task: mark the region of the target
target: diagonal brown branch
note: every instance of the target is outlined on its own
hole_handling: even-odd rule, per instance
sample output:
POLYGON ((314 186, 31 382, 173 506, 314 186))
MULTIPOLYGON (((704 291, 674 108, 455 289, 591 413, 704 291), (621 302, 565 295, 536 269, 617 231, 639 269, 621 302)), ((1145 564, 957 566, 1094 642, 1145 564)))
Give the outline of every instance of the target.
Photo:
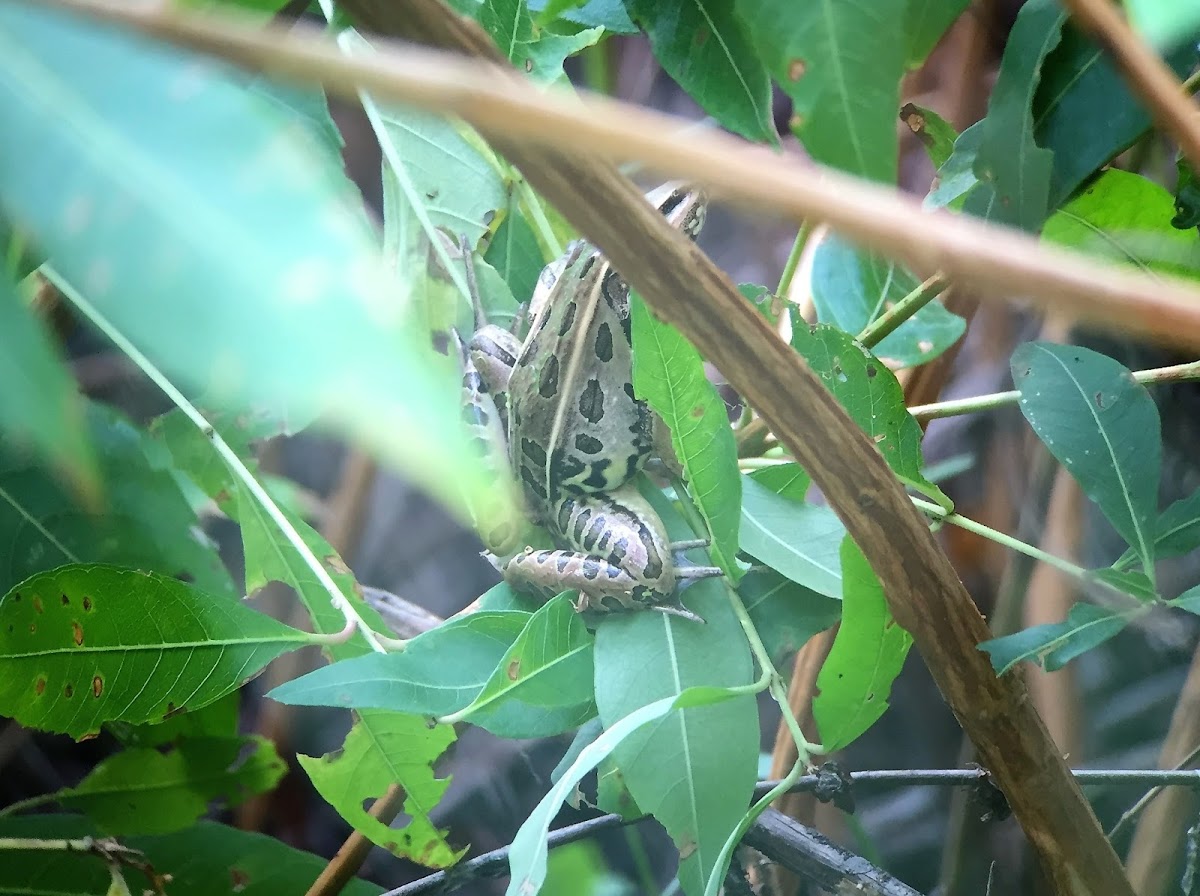
MULTIPOLYGON (((1014 675, 998 679, 977 644, 989 634, 955 572, 876 449, 792 349, 781 342, 705 255, 666 225, 635 188, 610 165, 591 156, 545 147, 549 140, 563 138, 565 120, 589 134, 605 133, 608 151, 616 130, 596 131, 591 118, 612 125, 610 107, 593 107, 571 117, 560 102, 558 118, 540 118, 548 130, 537 147, 519 139, 488 105, 499 94, 529 98, 529 93, 495 68, 487 92, 451 106, 479 128, 567 218, 597 244, 658 313, 678 327, 736 386, 811 474, 878 574, 895 619, 910 631, 941 690, 1006 797, 1035 850, 1055 894, 1132 896, 1132 891, 1089 806, 1014 675)), ((1146 310, 1124 305, 1146 283, 1114 270, 1106 290, 1071 256, 1040 252, 1032 241, 972 222, 933 216, 922 220, 913 204, 846 178, 829 177, 829 183, 754 153, 757 171, 784 177, 785 183, 758 176, 741 194, 749 199, 784 194, 794 209, 812 213, 928 269, 942 269, 952 277, 970 272, 977 283, 1056 295, 1077 311, 1100 304, 1113 319, 1137 321, 1146 310), (1025 252, 1046 266, 1033 278, 1015 259, 1025 252), (922 231, 913 221, 946 221, 922 231), (1055 268, 1051 261, 1062 261, 1068 273, 1055 268)), ((496 52, 479 29, 434 0, 348 0, 343 5, 363 23, 384 34, 409 36, 497 61, 496 52)), ((693 146, 690 172, 708 182, 729 184, 721 169, 731 158, 747 159, 731 140, 711 135, 682 141, 651 141, 659 150, 670 143, 683 159, 693 146)), ((621 156, 641 151, 663 121, 660 117, 623 112, 621 156)), ((1191 290, 1160 283, 1160 312, 1173 314, 1174 327, 1197 326, 1200 305, 1185 309, 1191 290)), ((458 69, 470 92, 479 85, 473 69, 458 69)), ((377 75, 403 60, 372 58, 377 75)), ((265 60, 242 49, 234 57, 257 64, 265 60)), ((408 51, 407 58, 420 66, 430 59, 408 51)), ((525 111, 544 110, 551 104, 541 99, 525 111)), ((305 71, 293 61, 274 70, 305 71)))
MULTIPOLYGON (((490 61, 489 65, 380 41, 378 54, 347 58, 314 28, 299 25, 287 32, 269 28, 236 28, 229 18, 179 13, 162 4, 132 6, 120 0, 52 0, 53 4, 113 20, 267 73, 324 85, 331 92, 354 100, 363 88, 378 99, 413 103, 446 114, 458 114, 489 135, 540 147, 538 155, 569 152, 591 158, 640 159, 656 170, 702 183, 724 197, 814 222, 825 222, 848 237, 927 273, 941 269, 952 283, 975 288, 981 297, 1010 301, 1016 295, 1069 316, 1182 347, 1200 346, 1200 290, 1185 280, 1138 273, 1093 257, 1045 246, 1027 235, 943 211, 926 213, 915 199, 839 173, 777 155, 719 132, 698 133, 691 122, 605 99, 573 100, 541 92, 509 70, 501 69, 494 48, 488 53, 466 27, 454 30, 455 47, 490 61)), ((363 0, 353 5, 366 23, 395 20, 411 29, 405 36, 421 39, 401 0, 363 0)))

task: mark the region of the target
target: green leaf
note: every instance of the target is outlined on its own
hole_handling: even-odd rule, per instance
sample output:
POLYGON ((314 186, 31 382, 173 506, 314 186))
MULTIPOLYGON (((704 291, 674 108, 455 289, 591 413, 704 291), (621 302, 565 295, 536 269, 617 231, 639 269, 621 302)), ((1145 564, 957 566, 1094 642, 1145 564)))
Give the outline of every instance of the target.
POLYGON ((154 570, 187 578, 205 591, 233 600, 235 589, 212 544, 201 532, 197 518, 173 477, 147 459, 162 451, 118 412, 98 404, 84 403, 87 438, 93 447, 105 491, 101 512, 94 513, 81 506, 77 495, 6 437, 0 434, 0 542, 7 546, 0 568, 0 593, 36 573, 68 563, 95 562, 154 570))
POLYGON ((0 431, 8 434, 10 439, 28 444, 46 460, 68 474, 74 483, 95 503, 100 488, 94 454, 88 440, 83 401, 72 378, 44 328, 21 298, 16 287, 4 276, 0 276, 0 331, 3 335, 3 350, 0 354, 0 381, 6 385, 0 391, 0 431))
POLYGON ((0 185, 10 219, 53 259, 54 271, 179 384, 199 391, 212 386, 234 402, 286 405, 296 417, 320 419, 395 462, 454 507, 463 506, 456 484, 477 476, 456 406, 457 377, 437 374, 426 337, 407 324, 403 292, 381 263, 375 235, 341 166, 285 110, 194 55, 44 9, 7 6, 0 12, 0 105, 8 151, 0 162, 0 185))
POLYGON ((1200 32, 1200 9, 1187 3, 1180 3, 1175 0, 1129 0, 1127 7, 1130 20, 1145 39, 1158 49, 1175 47, 1194 39, 1200 32))
MULTIPOLYGON (((121 844, 143 852, 156 873, 169 878, 169 896, 275 896, 304 893, 327 865, 328 859, 289 847, 275 837, 244 831, 204 820, 192 828, 168 835, 131 837, 121 844)), ((111 878, 105 863, 90 854, 45 850, 5 850, 5 861, 0 862, 0 892, 30 894, 105 894, 111 878)), ((50 839, 97 837, 102 833, 78 815, 29 815, 0 819, 0 837, 50 839)), ((359 879, 350 879, 342 892, 348 896, 377 896, 383 888, 359 879)), ((151 883, 127 868, 125 874, 135 892, 142 893, 151 883)))
MULTIPOLYGON (((1154 526, 1153 554, 1156 560, 1183 555, 1200 546, 1200 489, 1190 495, 1176 501, 1160 514, 1154 526)), ((1119 569, 1126 567, 1137 559, 1137 553, 1129 548, 1113 566, 1119 569)))
MULTIPOLYGON (((859 250, 840 237, 832 235, 821 240, 813 256, 811 285, 814 303, 820 322, 834 325, 851 334, 858 334, 881 316, 894 304, 917 288, 921 284, 908 270, 880 256, 859 250)), ((934 300, 875 346, 877 354, 905 367, 917 366, 935 358, 955 343, 965 331, 965 322, 934 300)), ((793 328, 793 334, 804 328, 803 322, 793 328)))
POLYGON ((613 724, 582 751, 522 824, 509 849, 511 877, 506 896, 528 896, 539 891, 546 878, 548 849, 547 841, 550 825, 583 778, 628 737, 641 727, 662 717, 691 699, 698 698, 714 702, 732 696, 726 691, 708 688, 698 695, 687 692, 675 698, 666 698, 640 708, 613 724))
POLYGON ((820 732, 823 747, 830 753, 850 744, 873 725, 887 708, 891 686, 900 672, 912 642, 911 636, 893 620, 877 576, 853 540, 847 537, 843 543, 841 553, 843 580, 842 620, 829 655, 817 677, 818 694, 813 703, 813 713, 820 732))
POLYGON ((779 667, 814 635, 831 627, 840 619, 842 607, 841 602, 794 583, 772 570, 756 570, 747 573, 738 585, 738 593, 773 662, 779 667))
POLYGON ((772 99, 770 77, 728 0, 626 0, 626 7, 633 21, 647 32, 654 55, 663 68, 700 106, 723 126, 753 141, 778 143, 772 116, 772 99))
POLYGON ((958 135, 952 126, 931 109, 908 102, 901 108, 900 117, 924 146, 935 169, 942 167, 952 155, 958 135))
POLYGON ((540 274, 545 265, 535 233, 525 218, 512 203, 483 257, 507 283, 513 297, 523 302, 531 297, 540 274))
POLYGON ((1153 602, 1159 598, 1154 585, 1147 577, 1143 571, 1126 571, 1109 568, 1104 568, 1088 572, 1088 578, 1109 587, 1126 596, 1132 597, 1145 603, 1153 602))
POLYGON ((491 676, 471 703, 455 716, 485 728, 500 736, 517 737, 550 736, 576 727, 596 715, 593 700, 593 639, 579 614, 575 612, 569 596, 564 594, 553 599, 531 616, 521 632, 495 668, 491 676), (545 717, 534 725, 524 724, 514 728, 509 721, 518 710, 531 716, 541 711, 545 717))
POLYGON ((897 137, 895 118, 899 105, 899 82, 904 70, 906 0, 846 0, 836 3, 797 3, 792 0, 735 0, 734 8, 764 63, 795 105, 791 127, 814 160, 878 182, 895 184, 897 169, 897 137))
POLYGON ((998 77, 989 102, 987 115, 981 124, 982 132, 973 168, 979 184, 966 199, 964 210, 973 215, 1037 232, 1049 212, 1049 189, 1054 153, 1038 146, 1035 138, 1032 106, 1046 55, 1058 45, 1066 15, 1054 0, 1031 0, 1023 5, 1006 43, 998 77))
POLYGON ((533 22, 525 0, 483 0, 479 9, 478 20, 491 37, 502 54, 516 65, 519 60, 519 46, 532 40, 534 29, 533 22))
MULTIPOLYGON (((628 34, 636 33, 638 29, 630 19, 621 0, 588 0, 582 3, 569 2, 563 3, 555 3, 544 0, 529 0, 529 10, 540 13, 555 6, 559 18, 563 21, 589 27, 598 26, 615 33, 628 34)), ((543 24, 542 15, 538 21, 543 24)))
POLYGON ((33 576, 10 590, 0 601, 0 712, 30 727, 80 738, 97 733, 101 724, 113 719, 140 724, 206 705, 241 686, 277 656, 311 642, 311 637, 244 606, 159 574, 99 565, 70 565, 33 576))
POLYGON ((1178 230, 1171 224, 1176 208, 1173 198, 1163 187, 1142 176, 1121 170, 1111 169, 1104 172, 1048 219, 1043 232, 1044 239, 1104 258, 1134 266, 1147 273, 1160 272, 1196 279, 1200 277, 1200 243, 1194 230, 1178 230))
POLYGON ((300 754, 296 757, 323 798, 361 833, 398 856, 409 857, 426 867, 443 868, 454 864, 467 850, 454 851, 446 842, 446 831, 436 828, 429 816, 449 785, 449 778, 435 778, 430 757, 438 757, 454 740, 453 728, 443 725, 430 726, 422 717, 391 712, 363 711, 338 751, 316 758, 300 754), (391 828, 368 813, 369 805, 397 784, 406 792, 402 812, 411 819, 401 828, 391 828))
POLYGON ((565 79, 562 62, 568 57, 596 43, 603 35, 604 29, 600 27, 582 30, 572 34, 560 34, 536 28, 525 0, 484 0, 478 11, 478 20, 495 42, 498 48, 518 70, 523 70, 537 82, 552 83, 565 79))
MULTIPOLYGON (((1130 146, 1151 128, 1152 122, 1147 108, 1129 89, 1126 77, 1113 65, 1108 53, 1089 36, 1069 22, 1063 27, 1061 43, 1045 58, 1041 79, 1034 97, 1034 137, 1038 145, 1054 153, 1049 194, 1049 209, 1054 210, 1087 178, 1130 146)), ((1167 65, 1180 77, 1185 77, 1194 65, 1195 55, 1193 48, 1183 47, 1164 58, 1167 65)))
POLYGON ((404 651, 392 653, 370 653, 337 662, 274 688, 267 696, 284 704, 385 709, 425 716, 449 715, 469 705, 479 694, 527 624, 530 615, 518 612, 495 612, 481 611, 451 620, 410 640, 404 651))
POLYGON ((957 211, 962 209, 971 193, 979 184, 974 171, 979 148, 984 137, 984 122, 981 120, 963 131, 955 141, 952 155, 939 165, 935 182, 924 202, 926 208, 950 208, 957 211))
POLYGON ((1175 607, 1200 616, 1200 584, 1187 590, 1182 594, 1175 598, 1165 603, 1170 606, 1175 607))
POLYGON ((1181 153, 1176 160, 1177 180, 1174 194, 1175 214, 1171 221, 1172 226, 1181 229, 1200 227, 1200 181, 1190 161, 1181 153))
POLYGON ((1080 603, 1072 607, 1065 622, 1035 626, 1011 635, 982 642, 978 647, 989 654, 993 667, 998 675, 1003 674, 1021 661, 1028 660, 1043 666, 1045 670, 1051 672, 1063 667, 1074 658, 1114 637, 1135 617, 1143 614, 1147 608, 1136 608, 1120 612, 1091 604, 1080 603))
MULTIPOLYGON (((601 719, 611 730, 622 718, 661 699, 699 699, 699 704, 630 735, 613 753, 630 793, 641 809, 652 814, 669 832, 681 855, 679 877, 686 893, 701 893, 725 841, 743 815, 751 797, 757 771, 758 739, 757 704, 751 694, 707 706, 709 695, 721 694, 723 688, 747 685, 753 680, 753 664, 747 643, 719 579, 696 581, 686 592, 689 607, 707 621, 704 625, 664 614, 643 611, 605 620, 596 630, 595 695, 601 719)), ((675 514, 662 513, 674 538, 687 532, 675 514)))
POLYGON ((546 32, 539 38, 519 48, 520 55, 516 61, 518 67, 525 70, 535 82, 548 84, 568 83, 563 64, 565 59, 597 44, 604 35, 604 30, 598 26, 568 35, 546 32))
POLYGON ((1076 480, 1089 498, 1096 503, 1119 534, 1137 552, 1149 581, 1154 582, 1153 524, 1157 516, 1157 497, 1161 464, 1160 423, 1157 408, 1143 385, 1135 383, 1129 370, 1108 357, 1080 347, 1029 342, 1016 349, 1010 362, 1014 381, 1021 393, 1020 408, 1038 437, 1076 480))
POLYGON ((228 807, 239 805, 250 797, 273 789, 287 769, 270 740, 257 736, 238 738, 196 738, 186 740, 165 753, 149 747, 128 749, 102 760, 78 786, 57 792, 58 802, 85 813, 108 834, 116 836, 169 833, 193 824, 208 811, 212 802, 228 807))
POLYGON ((633 378, 636 396, 647 401, 669 427, 675 453, 683 467, 691 496, 704 518, 712 539, 710 550, 714 562, 736 581, 741 574, 734 561, 738 549, 739 511, 741 503, 741 483, 737 467, 737 449, 724 403, 705 375, 703 361, 694 347, 671 326, 654 318, 641 299, 631 296, 633 341, 635 346, 633 378))
POLYGON ((906 19, 907 49, 906 64, 909 69, 919 67, 950 26, 969 5, 971 0, 909 0, 906 19))
POLYGON ((824 324, 795 327, 792 336, 793 345, 855 422, 869 437, 902 482, 935 500, 949 512, 953 506, 948 497, 922 474, 921 427, 907 411, 902 388, 891 370, 845 332, 824 324))
POLYGON ((791 462, 774 465, 756 470, 749 474, 753 480, 767 487, 770 491, 796 502, 804 502, 811 486, 811 479, 803 468, 798 463, 791 462))
POLYGON ((841 599, 842 585, 840 565, 840 546, 845 534, 844 525, 828 507, 794 501, 776 494, 766 487, 748 477, 742 477, 743 494, 741 540, 742 549, 789 579, 827 597, 841 599))
POLYGON ((235 738, 238 732, 240 692, 235 691, 200 709, 176 715, 162 722, 133 725, 123 722, 110 722, 105 727, 126 747, 159 747, 171 745, 187 739, 216 738, 235 738))

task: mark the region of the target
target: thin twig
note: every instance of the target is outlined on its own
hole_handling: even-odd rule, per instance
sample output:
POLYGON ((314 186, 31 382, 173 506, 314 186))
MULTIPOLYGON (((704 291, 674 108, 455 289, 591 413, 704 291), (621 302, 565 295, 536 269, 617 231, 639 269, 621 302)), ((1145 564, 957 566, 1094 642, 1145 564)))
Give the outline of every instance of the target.
POLYGON ((1109 0, 1063 0, 1063 4, 1084 29, 1092 34, 1108 52, 1122 72, 1134 93, 1144 102, 1161 128, 1171 135, 1194 166, 1200 167, 1200 111, 1186 94, 1180 81, 1157 54, 1133 31, 1117 6, 1109 0))
POLYGON ((1006 300, 1015 295, 1062 313, 1180 346, 1200 344, 1200 297, 1194 285, 1178 278, 1146 274, 1073 251, 1049 247, 1022 233, 949 212, 926 212, 915 199, 835 171, 762 152, 733 137, 713 131, 697 132, 688 121, 601 97, 565 98, 541 91, 503 67, 381 39, 373 41, 374 54, 346 58, 319 30, 301 23, 286 32, 274 27, 244 28, 234 16, 187 14, 171 8, 134 6, 114 0, 52 0, 55 5, 129 26, 154 36, 209 53, 270 75, 324 85, 329 92, 353 99, 364 89, 380 100, 404 102, 462 117, 486 134, 616 160, 638 158, 657 171, 694 180, 727 199, 784 212, 800 220, 825 223, 862 245, 905 261, 917 270, 943 270, 948 280, 1006 300))

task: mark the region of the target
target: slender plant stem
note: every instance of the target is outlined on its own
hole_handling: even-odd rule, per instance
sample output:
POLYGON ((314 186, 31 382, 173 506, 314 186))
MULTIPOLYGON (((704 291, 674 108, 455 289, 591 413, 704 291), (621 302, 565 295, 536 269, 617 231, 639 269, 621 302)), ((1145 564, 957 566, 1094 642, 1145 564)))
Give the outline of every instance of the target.
POLYGON ((779 282, 774 294, 781 299, 785 299, 790 290, 801 257, 813 230, 812 225, 806 220, 801 226, 798 231, 781 274, 779 282))
POLYGON ((948 513, 939 505, 914 497, 912 501, 915 506, 937 520, 951 524, 989 539, 997 543, 1047 564, 1077 579, 1090 580, 1087 570, 992 528, 955 513, 948 513))
POLYGON ((939 273, 935 273, 896 303, 882 315, 863 329, 857 338, 860 343, 868 348, 872 348, 942 293, 948 285, 944 277, 939 273))
MULTIPOLYGON (((948 417, 990 410, 1018 403, 1022 395, 1019 391, 1012 390, 975 397, 914 406, 908 409, 910 414, 919 421, 948 417)), ((1200 380, 1200 360, 1182 364, 1133 372, 1134 380, 1144 385, 1158 385, 1175 382, 1184 382, 1200 380)))
POLYGON ((319 560, 311 551, 295 528, 236 453, 199 411, 148 358, 92 305, 53 269, 43 267, 43 273, 93 325, 116 345, 188 418, 206 437, 237 479, 267 514, 329 595, 332 606, 342 613, 347 622, 356 627, 374 651, 385 652, 378 636, 348 601, 319 560))

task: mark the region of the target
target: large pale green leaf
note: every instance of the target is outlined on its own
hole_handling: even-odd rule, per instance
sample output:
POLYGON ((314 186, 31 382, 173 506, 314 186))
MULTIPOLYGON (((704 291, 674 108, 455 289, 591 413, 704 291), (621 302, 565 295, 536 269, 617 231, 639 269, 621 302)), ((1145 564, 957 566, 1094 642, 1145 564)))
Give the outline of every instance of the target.
POLYGON ((212 544, 200 530, 195 512, 190 508, 177 482, 149 459, 157 449, 145 435, 119 413, 102 405, 86 403, 84 408, 87 437, 93 447, 105 489, 99 509, 93 513, 81 505, 77 495, 8 438, 0 435, 0 542, 6 546, 0 561, 0 592, 38 572, 68 563, 97 562, 152 570, 189 579, 204 591, 233 599, 233 585, 212 544))
POLYGON ((1049 210, 1049 189, 1054 153, 1038 146, 1034 135, 1033 103, 1045 58, 1058 44, 1066 14, 1054 0, 1030 0, 1021 9, 1006 43, 999 74, 990 99, 973 168, 979 183, 964 202, 964 210, 973 215, 1033 231, 1040 228, 1049 210))
POLYGON ((841 550, 843 577, 842 619, 829 655, 818 676, 818 694, 813 703, 813 711, 821 736, 822 747, 831 752, 842 749, 866 731, 887 709, 891 685, 900 672, 912 642, 912 637, 893 620, 876 575, 853 540, 847 536, 841 550))
MULTIPOLYGON (((1041 79, 1034 97, 1034 136, 1036 143, 1054 153, 1049 194, 1049 209, 1054 210, 1089 176, 1127 148, 1151 127, 1151 118, 1143 102, 1132 94, 1124 75, 1117 70, 1106 51, 1090 37, 1069 22, 1063 27, 1061 43, 1044 60, 1041 79)), ((1196 61, 1194 48, 1183 47, 1165 56, 1165 61, 1179 77, 1186 77, 1196 61)))
POLYGON ((1176 47, 1200 35, 1200 7, 1177 0, 1128 0, 1127 7, 1131 21, 1148 41, 1160 49, 1176 47))
POLYGON ((792 0, 735 0, 734 7, 760 57, 795 106, 791 127, 815 160, 882 183, 895 184, 897 168, 896 116, 899 108, 899 82, 904 70, 906 0, 841 0, 837 2, 796 2, 792 0))
POLYGON ((570 597, 564 594, 553 599, 531 616, 524 628, 502 658, 481 690, 458 716, 502 736, 513 737, 546 736, 576 727, 596 715, 593 700, 593 637, 572 605, 570 597), (537 723, 512 724, 511 720, 517 712, 533 717, 540 712, 541 716, 537 723))
POLYGON ((210 703, 252 679, 272 658, 311 642, 311 637, 228 599, 209 595, 195 586, 153 573, 92 564, 62 566, 18 583, 0 601, 0 712, 32 728, 68 734, 77 739, 96 733, 102 723, 112 720, 140 723, 164 718, 210 703))
MULTIPOLYGON (((757 706, 753 695, 744 695, 718 704, 675 712, 631 735, 612 754, 637 805, 664 825, 681 853, 679 876, 686 893, 699 894, 718 861, 719 851, 748 806, 756 777, 759 736, 757 706)), ((697 687, 715 689, 745 685, 753 680, 753 664, 747 643, 719 580, 710 579, 691 584, 686 593, 689 608, 707 620, 704 625, 664 614, 643 611, 605 620, 597 629, 595 661, 595 701, 607 729, 638 709, 697 687)), ((665 506, 661 512, 673 537, 685 537, 687 529, 665 506)))
POLYGON ((457 861, 466 850, 454 850, 447 842, 447 831, 436 828, 429 816, 449 785, 449 778, 436 778, 430 765, 454 740, 453 728, 443 725, 430 726, 425 719, 405 713, 362 711, 339 751, 317 758, 300 754, 296 757, 322 796, 351 824, 375 843, 400 856, 407 857, 426 867, 447 867, 457 861), (405 791, 403 813, 410 818, 403 827, 391 828, 368 813, 370 805, 398 783, 405 791))
POLYGON ((665 698, 640 708, 611 725, 591 743, 584 747, 522 824, 509 849, 511 877, 505 896, 527 896, 538 893, 546 878, 548 850, 547 838, 551 824, 565 803, 571 798, 583 777, 598 766, 629 736, 643 726, 677 710, 716 703, 729 698, 730 694, 723 688, 691 688, 676 698, 665 698))
MULTIPOLYGON (((167 835, 130 837, 121 844, 143 852, 156 873, 169 878, 169 896, 278 896, 304 893, 327 865, 328 859, 290 847, 276 838, 203 820, 192 828, 167 835)), ((58 896, 107 893, 111 877, 104 863, 89 853, 31 849, 5 852, 5 860, 0 863, 0 892, 58 896)), ((98 829, 77 815, 29 815, 15 818, 0 818, 0 837, 52 840, 102 836, 98 829)), ((359 879, 350 879, 341 892, 349 896, 376 896, 383 888, 359 879)), ((125 878, 133 893, 144 893, 152 883, 133 869, 125 869, 125 878)))
POLYGON ((773 570, 755 569, 746 574, 738 585, 738 593, 773 662, 779 667, 814 635, 831 627, 840 619, 842 606, 840 601, 823 595, 789 580, 773 570))
POLYGON ((454 484, 476 476, 455 402, 457 378, 437 375, 426 335, 409 325, 403 287, 382 265, 376 238, 341 167, 283 107, 193 55, 54 11, 7 4, 0 11, 0 112, 6 124, 0 155, 0 192, 9 218, 47 253, 56 272, 158 365, 188 388, 214 387, 233 402, 286 404, 300 420, 315 417, 368 445, 457 507, 462 503, 454 484))
POLYGON ((1080 191, 1047 220, 1042 238, 1082 251, 1135 266, 1145 272, 1160 272, 1193 278, 1200 277, 1200 241, 1195 230, 1180 230, 1171 225, 1175 210, 1175 201, 1171 194, 1161 186, 1139 175, 1110 168, 1080 191))
POLYGON ((4 274, 0 274, 0 384, 0 432, 7 434, 9 442, 26 442, 46 461, 62 470, 95 498, 99 488, 95 458, 88 440, 83 402, 73 381, 44 328, 25 304, 14 285, 4 274))
POLYGON ((999 676, 1021 661, 1029 660, 1052 672, 1063 667, 1074 658, 1114 637, 1135 618, 1147 612, 1148 608, 1140 607, 1119 611, 1091 604, 1081 603, 1073 605, 1065 622, 1035 626, 1009 636, 982 642, 978 647, 989 654, 993 667, 999 676))
POLYGON ((57 792, 58 802, 87 814, 106 833, 116 836, 169 833, 192 825, 215 804, 231 807, 273 788, 286 772, 286 766, 269 740, 258 736, 217 738, 211 737, 187 739, 164 753, 151 747, 131 748, 102 760, 77 786, 57 792))
MULTIPOLYGON (((819 320, 856 335, 920 285, 915 276, 903 267, 878 255, 862 251, 840 237, 831 235, 821 240, 814 254, 811 279, 812 294, 819 320)), ((875 346, 875 353, 907 368, 931 361, 955 343, 965 330, 965 322, 933 300, 875 346)), ((793 333, 805 325, 800 321, 793 333)))
POLYGON ((1028 343, 1019 347, 1010 360, 1014 382, 1021 391, 1020 408, 1040 440, 1077 481, 1087 496, 1096 503, 1119 534, 1137 552, 1148 580, 1154 581, 1154 533, 1162 452, 1158 410, 1145 387, 1133 380, 1130 371, 1112 359, 1087 349, 1046 343, 1028 343))
POLYGON ((969 5, 970 0, 909 0, 906 18, 907 50, 906 64, 911 68, 919 67, 949 27, 969 5))
POLYGON ((939 488, 924 477, 921 449, 922 429, 905 407, 903 389, 890 369, 843 331, 824 324, 797 327, 793 330, 792 343, 823 383, 872 441, 901 481, 934 499, 949 511, 953 505, 939 488))
POLYGON ((737 467, 737 450, 724 402, 706 377, 702 359, 694 347, 671 326, 654 318, 640 298, 632 297, 632 329, 635 348, 633 377, 635 393, 660 415, 670 430, 674 451, 684 469, 691 496, 707 524, 712 540, 709 551, 715 563, 736 580, 740 573, 734 561, 738 548, 741 483, 737 467))
POLYGON ((829 507, 789 500, 748 477, 742 477, 743 494, 741 544, 742 549, 789 579, 827 597, 842 598, 840 546, 845 535, 845 527, 829 507))
POLYGON ((777 140, 771 112, 771 88, 770 77, 734 12, 734 5, 726 0, 627 0, 626 7, 633 21, 647 32, 655 56, 668 74, 707 112, 725 127, 751 140, 773 142, 777 140))

